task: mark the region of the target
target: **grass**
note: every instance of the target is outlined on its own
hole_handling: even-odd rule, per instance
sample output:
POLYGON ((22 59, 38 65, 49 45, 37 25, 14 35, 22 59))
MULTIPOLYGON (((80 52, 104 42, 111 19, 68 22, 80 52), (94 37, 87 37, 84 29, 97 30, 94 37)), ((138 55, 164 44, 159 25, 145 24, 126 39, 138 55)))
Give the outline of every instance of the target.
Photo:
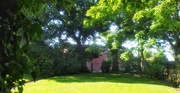
POLYGON ((180 93, 179 91, 178 91, 174 88, 170 86, 166 83, 154 80, 144 78, 136 76, 127 75, 115 74, 109 74, 97 73, 95 74, 83 74, 64 76, 58 76, 45 79, 42 79, 35 82, 29 83, 27 83, 24 87, 24 93, 180 93))

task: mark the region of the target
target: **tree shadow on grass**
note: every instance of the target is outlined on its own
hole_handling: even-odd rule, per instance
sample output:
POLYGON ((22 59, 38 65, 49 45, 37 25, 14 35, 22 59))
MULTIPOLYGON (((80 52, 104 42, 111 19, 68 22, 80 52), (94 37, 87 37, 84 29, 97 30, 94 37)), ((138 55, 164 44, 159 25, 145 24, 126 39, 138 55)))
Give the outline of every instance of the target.
POLYGON ((51 80, 62 83, 76 83, 91 82, 106 82, 121 83, 136 84, 148 84, 157 85, 170 86, 170 85, 164 82, 156 80, 149 79, 136 76, 131 75, 117 74, 101 73, 94 73, 90 74, 81 74, 66 76, 58 76, 46 79, 48 80, 52 81, 51 80))

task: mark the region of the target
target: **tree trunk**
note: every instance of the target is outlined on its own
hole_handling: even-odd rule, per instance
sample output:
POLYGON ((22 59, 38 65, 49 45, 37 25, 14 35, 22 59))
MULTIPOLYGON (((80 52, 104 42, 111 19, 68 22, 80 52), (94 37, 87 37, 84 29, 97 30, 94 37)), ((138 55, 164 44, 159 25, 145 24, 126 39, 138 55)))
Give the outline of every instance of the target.
POLYGON ((86 64, 86 56, 85 49, 82 44, 80 39, 76 37, 76 38, 73 39, 76 41, 77 45, 77 51, 79 54, 78 58, 78 62, 80 62, 81 67, 80 71, 83 72, 89 72, 89 71, 86 64))
POLYGON ((118 55, 115 55, 113 58, 113 62, 112 71, 114 72, 118 72, 119 71, 118 60, 118 55))
POLYGON ((114 72, 118 72, 119 71, 118 60, 118 49, 112 49, 111 51, 113 58, 112 71, 114 72))
POLYGON ((144 48, 143 47, 144 43, 141 44, 140 57, 140 64, 141 72, 144 73, 145 73, 146 69, 146 65, 144 55, 143 51, 144 53, 144 48))
POLYGON ((180 46, 179 48, 175 48, 174 50, 175 62, 176 66, 180 68, 180 46))

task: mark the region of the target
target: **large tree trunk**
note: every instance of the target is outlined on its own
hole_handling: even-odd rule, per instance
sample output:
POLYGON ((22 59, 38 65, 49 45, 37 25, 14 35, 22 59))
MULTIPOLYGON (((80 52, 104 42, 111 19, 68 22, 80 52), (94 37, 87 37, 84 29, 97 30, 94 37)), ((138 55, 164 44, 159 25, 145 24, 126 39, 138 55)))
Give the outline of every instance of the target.
POLYGON ((119 67, 118 64, 119 66, 118 59, 118 55, 116 55, 113 57, 113 61, 112 70, 114 72, 118 72, 119 71, 119 67))
POLYGON ((175 33, 173 33, 173 37, 172 37, 170 38, 169 34, 165 33, 164 34, 164 39, 168 41, 168 42, 171 46, 172 50, 174 51, 174 55, 176 67, 178 65, 180 65, 180 56, 179 58, 180 52, 180 36, 179 29, 176 30, 178 31, 174 31, 175 33), (175 41, 175 43, 170 39, 173 38, 175 41), (177 32, 178 33, 176 33, 176 32, 177 32))
POLYGON ((146 69, 146 65, 144 55, 143 51, 144 53, 144 48, 143 47, 144 43, 141 44, 140 57, 140 68, 142 73, 145 73, 146 69))
POLYGON ((75 38, 75 40, 77 44, 77 52, 79 53, 78 58, 78 62, 80 62, 81 67, 80 71, 83 72, 89 72, 89 71, 86 64, 86 56, 87 58, 86 54, 85 49, 82 44, 80 39, 79 38, 75 38))
POLYGON ((114 72, 118 72, 119 71, 118 60, 118 49, 112 49, 111 51, 113 58, 112 71, 114 72))

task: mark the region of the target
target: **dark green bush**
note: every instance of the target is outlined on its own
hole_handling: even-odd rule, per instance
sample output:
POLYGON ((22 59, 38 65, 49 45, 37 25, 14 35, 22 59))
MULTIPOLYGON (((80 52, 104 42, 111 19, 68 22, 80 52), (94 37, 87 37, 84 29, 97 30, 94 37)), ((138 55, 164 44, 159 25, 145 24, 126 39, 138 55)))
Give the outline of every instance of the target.
POLYGON ((62 75, 73 74, 81 72, 80 71, 80 65, 77 61, 77 59, 72 57, 67 57, 69 58, 63 58, 60 60, 58 60, 54 61, 53 68, 55 76, 56 75, 62 75))
POLYGON ((167 75, 165 75, 165 67, 166 59, 165 59, 162 57, 155 57, 154 60, 153 60, 149 62, 148 61, 147 68, 147 75, 151 78, 162 80, 165 80, 167 77, 167 75))
POLYGON ((69 44, 68 46, 67 46, 64 48, 64 47, 56 48, 53 53, 55 54, 53 55, 52 56, 53 60, 54 58, 53 66, 54 74, 57 75, 63 75, 72 74, 79 73, 80 71, 80 62, 78 62, 77 55, 76 51, 75 53, 75 48, 70 46, 69 44), (64 52, 64 49, 66 49, 67 49, 67 52, 64 52))
POLYGON ((40 75, 43 76, 52 76, 53 74, 53 60, 51 59, 47 56, 42 56, 36 59, 34 64, 36 68, 39 72, 40 75))
POLYGON ((39 72, 38 74, 42 76, 52 76, 53 74, 53 70, 52 65, 53 67, 53 61, 55 60, 51 59, 50 49, 51 50, 53 49, 47 46, 49 45, 45 44, 45 42, 41 41, 38 42, 30 44, 29 51, 28 49, 28 53, 30 56, 32 62, 33 60, 33 64, 38 71, 39 72))
POLYGON ((53 47, 50 47, 42 42, 38 42, 36 43, 31 45, 31 48, 29 50, 29 54, 31 54, 31 59, 32 57, 35 66, 41 76, 46 76, 61 75, 72 74, 81 72, 80 71, 80 62, 77 61, 77 55, 75 51, 74 47, 67 44, 65 45, 67 46, 57 45, 53 47))
POLYGON ((150 63, 148 66, 147 72, 148 76, 151 76, 149 77, 156 79, 163 80, 167 77, 166 76, 164 73, 165 69, 164 65, 157 63, 150 63))
POLYGON ((106 60, 102 62, 101 69, 103 73, 106 73, 110 71, 111 61, 107 60, 106 60))
POLYGON ((138 62, 134 60, 133 59, 131 63, 131 61, 124 62, 125 66, 125 73, 139 73, 140 71, 140 67, 138 62))

